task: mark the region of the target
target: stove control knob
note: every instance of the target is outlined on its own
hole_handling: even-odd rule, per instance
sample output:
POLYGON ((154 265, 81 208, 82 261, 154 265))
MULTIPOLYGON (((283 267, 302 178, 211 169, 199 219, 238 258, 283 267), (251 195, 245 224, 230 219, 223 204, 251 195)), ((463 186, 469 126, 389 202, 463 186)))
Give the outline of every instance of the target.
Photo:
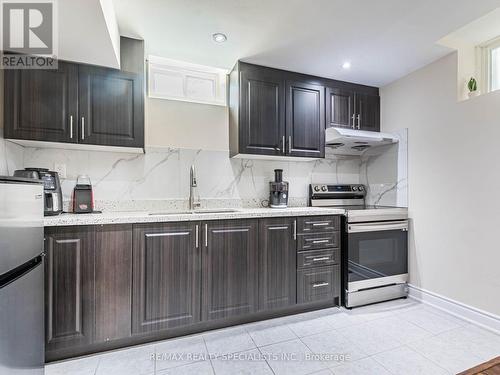
POLYGON ((320 191, 320 187, 318 186, 314 186, 314 191, 319 192, 320 191))
POLYGON ((322 186, 321 189, 324 193, 325 192, 327 191, 327 186, 322 186))
POLYGON ((352 189, 353 191, 357 191, 359 189, 355 186, 353 186, 352 189))
POLYGON ((363 191, 364 189, 364 187, 363 186, 359 186, 358 189, 359 191, 363 191))

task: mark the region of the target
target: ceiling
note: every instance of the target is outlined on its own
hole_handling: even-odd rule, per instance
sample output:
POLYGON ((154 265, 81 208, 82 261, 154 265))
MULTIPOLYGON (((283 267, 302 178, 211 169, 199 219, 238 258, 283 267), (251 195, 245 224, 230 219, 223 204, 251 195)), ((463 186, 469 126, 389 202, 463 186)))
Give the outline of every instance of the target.
POLYGON ((258 0, 113 0, 121 35, 139 37, 145 39, 146 53, 201 64, 230 69, 238 59, 268 66, 376 86, 383 86, 449 53, 449 48, 435 44, 440 39, 455 30, 500 6, 500 0, 258 0), (223 32, 229 37, 226 43, 216 44, 211 37, 214 32, 223 32), (349 60, 352 64, 351 70, 343 70, 342 63, 349 60))

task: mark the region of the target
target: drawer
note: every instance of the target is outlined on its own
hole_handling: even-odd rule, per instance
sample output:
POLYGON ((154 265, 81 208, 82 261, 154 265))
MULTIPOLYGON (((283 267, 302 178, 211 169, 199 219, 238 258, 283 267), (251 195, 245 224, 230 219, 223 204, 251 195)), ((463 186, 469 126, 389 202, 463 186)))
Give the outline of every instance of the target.
POLYGON ((340 249, 329 249, 325 250, 316 250, 301 252, 297 253, 297 266, 299 269, 304 268, 316 267, 321 266, 328 266, 340 263, 340 249))
POLYGON ((297 238, 298 247, 298 251, 319 249, 334 248, 339 247, 340 241, 340 232, 332 232, 330 233, 318 233, 303 235, 298 235, 297 238))
POLYGON ((316 233, 325 232, 340 231, 340 216, 312 216, 310 217, 299 217, 297 220, 297 233, 299 234, 316 233))
POLYGON ((311 303, 321 301, 331 301, 340 295, 340 265, 323 267, 298 271, 297 276, 297 303, 311 303))

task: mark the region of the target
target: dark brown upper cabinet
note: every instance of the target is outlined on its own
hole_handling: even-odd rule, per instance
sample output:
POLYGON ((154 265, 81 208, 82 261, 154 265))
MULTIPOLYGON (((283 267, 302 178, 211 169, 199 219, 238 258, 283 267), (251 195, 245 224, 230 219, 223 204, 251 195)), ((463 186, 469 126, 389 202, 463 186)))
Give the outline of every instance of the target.
POLYGON ((86 66, 79 69, 79 110, 80 132, 79 143, 86 144, 129 147, 142 147, 144 142, 143 136, 144 122, 144 112, 139 109, 143 107, 143 83, 137 74, 95 67, 86 66))
POLYGON ((296 301, 296 223, 294 218, 267 218, 259 220, 259 310, 271 310, 294 305, 296 301))
POLYGON ((325 127, 343 127, 378 131, 380 123, 378 88, 355 84, 239 62, 230 73, 229 84, 229 141, 231 157, 247 155, 316 158, 324 158, 324 135, 325 127))
POLYGON ((78 65, 64 62, 59 62, 57 70, 43 70, 27 69, 5 70, 4 75, 4 134, 5 138, 41 141, 66 142, 76 143, 78 139, 77 127, 78 105, 78 65))
POLYGON ((285 93, 284 82, 280 74, 269 70, 264 69, 260 70, 241 70, 241 102, 247 104, 241 107, 241 132, 239 141, 241 152, 246 154, 285 155, 285 93))
POLYGON ((58 70, 5 70, 4 97, 4 118, 5 138, 28 141, 39 141, 144 148, 144 52, 143 41, 121 37, 121 70, 59 61, 58 70))
POLYGON ((134 225, 133 270, 133 280, 132 329, 134 334, 164 330, 195 323, 200 320, 200 285, 201 251, 199 238, 199 223, 187 223, 150 224, 134 225))
POLYGON ((203 222, 202 286, 202 320, 208 321, 241 316, 256 312, 258 307, 258 220, 222 220, 218 221, 203 222))
POLYGON ((380 131, 380 98, 378 95, 374 95, 357 93, 356 95, 357 121, 357 129, 361 130, 376 131, 380 131))
POLYGON ((354 92, 337 88, 333 88, 327 87, 326 92, 326 127, 334 127, 353 128, 356 121, 354 109, 355 103, 354 92))
POLYGON ((364 86, 356 87, 354 84, 352 87, 340 88, 327 87, 326 92, 326 127, 335 127, 350 128, 356 130, 380 131, 380 99, 378 94, 378 90, 374 91, 373 88, 368 88, 364 86), (363 89, 363 92, 357 91, 363 89))
POLYGON ((287 155, 291 156, 320 158, 324 158, 325 127, 324 86, 294 81, 286 81, 286 119, 287 155))

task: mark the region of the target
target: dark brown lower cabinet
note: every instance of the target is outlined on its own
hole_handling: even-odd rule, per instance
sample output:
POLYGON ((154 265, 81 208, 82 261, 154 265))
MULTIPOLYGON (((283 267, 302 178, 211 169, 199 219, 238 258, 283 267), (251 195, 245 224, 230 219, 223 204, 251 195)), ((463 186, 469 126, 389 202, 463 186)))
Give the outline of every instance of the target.
POLYGON ((312 303, 322 301, 332 301, 333 303, 334 298, 339 297, 340 291, 340 266, 338 265, 333 266, 307 269, 298 271, 297 276, 297 303, 312 303))
POLYGON ((148 225, 138 225, 134 226, 133 274, 132 333, 142 333, 163 330, 191 324, 200 321, 200 278, 201 252, 199 240, 199 223, 175 223, 148 225))
POLYGON ((46 330, 46 350, 49 351, 91 344, 94 339, 94 261, 93 228, 89 227, 71 227, 67 228, 52 228, 46 231, 45 241, 46 257, 45 268, 46 330))
POLYGON ((132 275, 132 225, 105 225, 96 227, 95 236, 95 336, 94 342, 104 342, 131 336, 131 297, 132 275))
POLYGON ((270 310, 290 306, 296 304, 296 242, 294 234, 295 219, 291 218, 272 218, 270 219, 260 219, 259 228, 259 310, 270 310))
MULTIPOLYGON (((327 235, 338 234, 338 218, 324 216, 307 218, 276 218, 137 224, 83 226, 46 228, 45 234, 47 258, 46 265, 46 359, 50 361, 213 328, 235 323, 256 320, 335 304, 340 294, 340 248, 308 249, 301 245, 306 238, 318 236, 317 242, 327 235)), ((339 242, 319 242, 324 246, 339 242)))
POLYGON ((132 250, 132 225, 106 225, 102 226, 87 226, 47 228, 45 232, 45 246, 47 255, 45 272, 46 306, 46 352, 51 356, 57 357, 58 352, 129 337, 131 333, 132 250))
POLYGON ((257 266, 258 260, 258 220, 222 220, 220 221, 203 222, 203 261, 202 276, 203 280, 202 295, 202 320, 208 320, 222 319, 250 314, 258 310, 258 270, 257 266))

